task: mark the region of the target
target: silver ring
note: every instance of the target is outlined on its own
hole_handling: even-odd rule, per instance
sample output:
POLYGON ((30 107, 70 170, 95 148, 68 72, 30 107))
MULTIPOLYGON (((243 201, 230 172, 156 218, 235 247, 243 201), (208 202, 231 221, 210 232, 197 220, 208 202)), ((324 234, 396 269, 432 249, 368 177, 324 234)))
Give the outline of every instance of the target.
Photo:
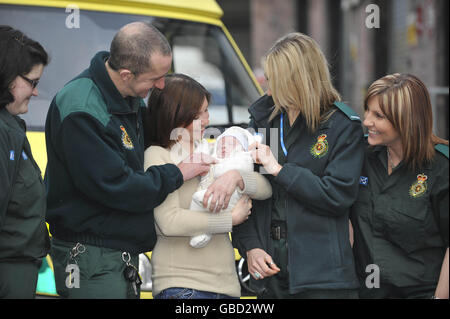
POLYGON ((253 273, 256 279, 260 279, 262 277, 260 273, 256 271, 253 273))

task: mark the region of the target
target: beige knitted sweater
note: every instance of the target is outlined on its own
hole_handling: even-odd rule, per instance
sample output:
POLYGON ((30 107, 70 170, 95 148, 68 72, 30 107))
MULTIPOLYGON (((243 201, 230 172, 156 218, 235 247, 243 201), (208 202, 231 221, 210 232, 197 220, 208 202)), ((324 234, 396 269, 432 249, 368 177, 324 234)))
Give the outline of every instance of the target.
MULTIPOLYGON (((177 287, 188 288, 224 294, 236 297, 240 297, 240 287, 235 268, 235 259, 234 250, 230 241, 229 234, 232 230, 232 222, 231 213, 214 213, 189 210, 192 197, 198 186, 200 178, 195 178, 186 182, 177 190, 170 194, 162 204, 154 210, 156 228, 158 239, 151 258, 152 267, 153 295, 155 296, 166 288, 177 287), (190 237, 204 233, 213 234, 211 241, 203 248, 198 249, 192 248, 189 244, 190 237)), ((244 193, 255 199, 266 199, 272 195, 272 190, 269 182, 261 175, 257 173, 247 173, 241 172, 245 186, 244 193)), ((156 146, 152 146, 145 151, 144 169, 154 165, 160 165, 170 163, 177 165, 179 161, 171 159, 170 150, 156 146)))

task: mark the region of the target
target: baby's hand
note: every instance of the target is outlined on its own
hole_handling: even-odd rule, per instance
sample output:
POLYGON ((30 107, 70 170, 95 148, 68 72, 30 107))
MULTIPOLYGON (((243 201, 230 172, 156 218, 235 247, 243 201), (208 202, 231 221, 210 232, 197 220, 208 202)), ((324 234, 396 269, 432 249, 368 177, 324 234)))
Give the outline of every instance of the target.
POLYGON ((254 142, 258 143, 262 143, 263 136, 261 136, 263 135, 259 133, 255 133, 253 136, 254 140, 254 142))

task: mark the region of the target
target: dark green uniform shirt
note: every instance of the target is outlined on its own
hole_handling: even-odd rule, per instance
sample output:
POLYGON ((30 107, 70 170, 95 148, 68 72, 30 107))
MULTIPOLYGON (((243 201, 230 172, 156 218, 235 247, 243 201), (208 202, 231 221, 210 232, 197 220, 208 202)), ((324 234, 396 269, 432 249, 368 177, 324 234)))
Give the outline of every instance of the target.
MULTIPOLYGON (((360 189, 357 201, 351 210, 351 219, 354 229, 355 242, 354 247, 357 272, 361 280, 362 289, 366 289, 365 280, 370 272, 366 272, 366 267, 373 264, 379 267, 380 273, 380 286, 403 287, 429 287, 433 292, 438 281, 443 260, 449 241, 449 181, 448 158, 438 151, 433 162, 413 172, 401 162, 388 176, 386 146, 367 147, 365 164, 360 181, 360 189)), ((407 292, 403 297, 409 297, 407 292)), ((394 296, 388 294, 384 297, 394 296)))
POLYGON ((35 260, 45 256, 49 250, 48 232, 45 222, 46 204, 45 189, 39 168, 32 156, 31 149, 25 133, 25 122, 18 117, 12 115, 5 109, 1 109, 0 114, 0 261, 10 261, 35 260))

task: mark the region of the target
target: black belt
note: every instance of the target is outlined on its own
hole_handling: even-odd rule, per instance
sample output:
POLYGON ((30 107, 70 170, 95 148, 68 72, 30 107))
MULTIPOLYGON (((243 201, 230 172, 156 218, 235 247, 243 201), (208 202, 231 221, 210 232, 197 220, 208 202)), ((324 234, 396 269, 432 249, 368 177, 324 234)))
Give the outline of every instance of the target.
POLYGON ((282 238, 287 238, 287 230, 286 223, 282 222, 272 222, 271 227, 270 234, 271 238, 275 240, 279 240, 282 238))

